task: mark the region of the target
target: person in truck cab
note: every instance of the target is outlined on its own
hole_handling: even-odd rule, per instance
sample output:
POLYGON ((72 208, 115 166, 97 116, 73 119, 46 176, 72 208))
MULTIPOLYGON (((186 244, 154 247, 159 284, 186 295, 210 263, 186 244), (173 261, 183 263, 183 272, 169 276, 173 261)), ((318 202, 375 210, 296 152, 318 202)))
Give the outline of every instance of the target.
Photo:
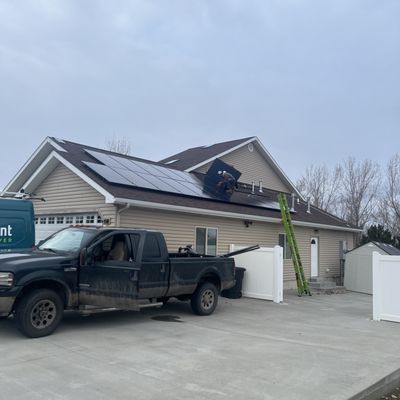
POLYGON ((107 260, 126 261, 127 259, 127 255, 126 244, 125 239, 123 235, 117 235, 114 237, 114 241, 113 246, 108 254, 107 260))

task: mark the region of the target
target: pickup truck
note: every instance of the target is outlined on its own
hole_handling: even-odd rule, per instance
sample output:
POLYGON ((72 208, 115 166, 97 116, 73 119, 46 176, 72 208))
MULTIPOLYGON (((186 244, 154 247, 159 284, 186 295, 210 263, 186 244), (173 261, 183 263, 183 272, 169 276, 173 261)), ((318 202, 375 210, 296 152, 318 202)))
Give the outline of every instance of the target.
POLYGON ((93 307, 138 310, 143 307, 163 305, 169 298, 174 297, 184 301, 190 299, 192 311, 199 315, 209 315, 216 309, 219 294, 222 290, 231 288, 235 283, 235 264, 231 254, 218 257, 199 255, 193 252, 189 246, 176 253, 168 253, 164 237, 160 232, 135 229, 82 227, 70 227, 58 232, 39 244, 35 250, 28 252, 0 254, 0 317, 6 317, 13 313, 18 329, 28 337, 40 337, 52 334, 62 319, 64 310, 77 310, 93 307))

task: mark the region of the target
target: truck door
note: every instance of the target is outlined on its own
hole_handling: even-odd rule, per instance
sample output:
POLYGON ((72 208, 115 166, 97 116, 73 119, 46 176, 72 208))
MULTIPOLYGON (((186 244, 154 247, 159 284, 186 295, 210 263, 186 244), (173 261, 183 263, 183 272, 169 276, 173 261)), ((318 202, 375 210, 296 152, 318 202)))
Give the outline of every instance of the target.
POLYGON ((168 254, 160 245, 158 235, 157 233, 150 232, 146 234, 143 246, 142 259, 139 280, 139 299, 161 298, 165 296, 168 290, 169 272, 169 263, 168 254))
POLYGON ((94 305, 107 308, 112 307, 130 309, 137 309, 138 279, 139 268, 134 263, 135 254, 133 254, 129 234, 117 233, 107 236, 92 246, 88 248, 87 261, 84 265, 80 267, 79 284, 79 299, 81 304, 94 305))

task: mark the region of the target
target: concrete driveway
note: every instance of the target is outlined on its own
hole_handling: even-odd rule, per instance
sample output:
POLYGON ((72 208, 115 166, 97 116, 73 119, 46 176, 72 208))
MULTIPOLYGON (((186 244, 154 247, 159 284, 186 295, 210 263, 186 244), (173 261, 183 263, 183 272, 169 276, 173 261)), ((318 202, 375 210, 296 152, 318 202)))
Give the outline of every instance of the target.
POLYGON ((76 314, 67 314, 59 329, 52 336, 33 340, 22 337, 16 330, 12 319, 0 320, 0 400, 69 399, 73 400, 148 399, 348 399, 387 375, 400 368, 400 324, 371 321, 372 298, 366 295, 350 293, 342 295, 303 297, 286 295, 284 304, 248 299, 232 300, 221 298, 217 311, 210 317, 199 317, 191 314, 187 303, 171 302, 161 309, 148 309, 141 312, 112 312, 84 317, 76 314))

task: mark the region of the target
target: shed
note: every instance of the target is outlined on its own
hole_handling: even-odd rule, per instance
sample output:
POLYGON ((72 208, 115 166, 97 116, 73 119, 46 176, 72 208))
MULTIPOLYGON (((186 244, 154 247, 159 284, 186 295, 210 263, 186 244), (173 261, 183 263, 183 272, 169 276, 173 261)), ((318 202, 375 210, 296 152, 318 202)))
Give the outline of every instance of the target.
POLYGON ((357 292, 372 294, 372 253, 375 251, 382 255, 400 255, 400 250, 389 244, 378 242, 370 242, 348 252, 346 255, 344 282, 346 289, 357 292))

